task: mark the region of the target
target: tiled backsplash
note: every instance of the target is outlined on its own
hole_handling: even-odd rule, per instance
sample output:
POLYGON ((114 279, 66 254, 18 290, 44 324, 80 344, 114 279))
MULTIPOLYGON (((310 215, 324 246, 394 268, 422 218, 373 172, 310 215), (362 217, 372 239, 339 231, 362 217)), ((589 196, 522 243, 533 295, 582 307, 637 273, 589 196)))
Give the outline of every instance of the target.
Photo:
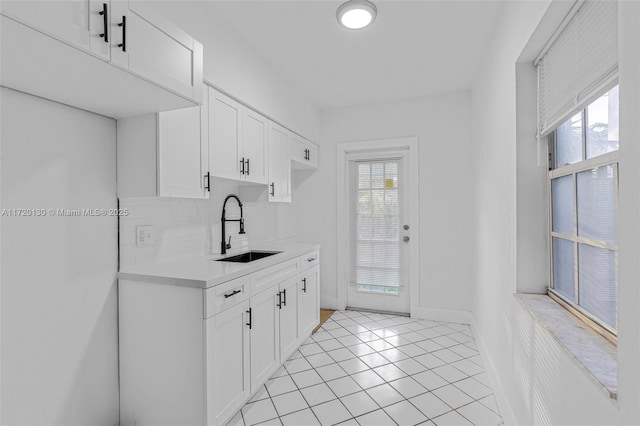
MULTIPOLYGON (((252 244, 295 237, 296 212, 294 203, 272 203, 247 199, 242 194, 249 194, 256 200, 258 191, 246 191, 238 185, 229 181, 215 180, 210 199, 206 200, 160 198, 120 198, 120 209, 128 209, 128 216, 120 216, 120 268, 127 268, 140 265, 166 262, 192 256, 220 254, 221 229, 220 222, 224 198, 229 194, 236 194, 242 199, 246 234, 242 236, 238 234, 239 226, 237 222, 227 223, 227 238, 231 236, 232 249, 227 252, 231 253, 243 250, 243 243, 252 244), (154 242, 151 246, 141 247, 136 246, 136 226, 149 225, 153 227, 154 242)), ((226 215, 228 219, 239 218, 240 212, 235 199, 227 202, 226 215)))

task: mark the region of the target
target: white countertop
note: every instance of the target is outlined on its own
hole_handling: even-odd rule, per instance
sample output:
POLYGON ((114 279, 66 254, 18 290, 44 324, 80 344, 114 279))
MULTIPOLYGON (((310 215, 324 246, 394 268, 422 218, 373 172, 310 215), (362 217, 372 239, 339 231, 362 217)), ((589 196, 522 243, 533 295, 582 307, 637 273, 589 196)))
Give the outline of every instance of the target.
POLYGON ((249 250, 269 251, 280 251, 280 253, 261 259, 247 263, 225 262, 215 261, 218 259, 239 254, 235 253, 223 256, 217 255, 193 258, 159 264, 155 264, 133 267, 124 269, 119 272, 118 278, 125 280, 150 282, 200 288, 209 288, 230 280, 243 276, 276 264, 305 254, 320 248, 320 244, 304 243, 293 243, 280 242, 251 246, 249 250))

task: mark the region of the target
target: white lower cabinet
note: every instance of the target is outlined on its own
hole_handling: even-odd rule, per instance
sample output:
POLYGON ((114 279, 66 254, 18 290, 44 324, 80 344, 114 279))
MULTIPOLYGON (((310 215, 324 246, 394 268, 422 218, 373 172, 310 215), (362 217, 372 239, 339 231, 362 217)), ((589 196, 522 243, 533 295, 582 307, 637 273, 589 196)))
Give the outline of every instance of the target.
POLYGON ((249 301, 247 300, 205 321, 206 333, 207 411, 208 424, 219 424, 230 417, 241 407, 251 394, 250 385, 250 351, 248 319, 249 301))
POLYGON ((276 302, 278 291, 278 286, 275 286, 265 291, 250 298, 250 319, 251 375, 251 393, 255 392, 276 370, 280 364, 280 360, 278 344, 279 328, 279 316, 277 311, 276 302))
POLYGON ((319 321, 318 251, 304 256, 293 258, 207 289, 125 280, 119 280, 119 294, 121 425, 221 425, 230 420, 234 415, 308 337, 319 321))

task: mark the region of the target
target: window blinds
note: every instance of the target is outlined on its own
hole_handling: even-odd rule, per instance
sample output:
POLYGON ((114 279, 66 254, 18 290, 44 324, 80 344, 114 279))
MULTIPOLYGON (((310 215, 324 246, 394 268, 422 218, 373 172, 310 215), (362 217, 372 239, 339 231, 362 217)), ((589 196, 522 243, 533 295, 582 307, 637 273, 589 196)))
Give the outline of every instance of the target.
POLYGON ((404 274, 404 246, 400 241, 401 202, 403 195, 401 161, 394 159, 374 161, 351 161, 352 175, 350 194, 350 234, 349 242, 350 262, 349 280, 351 285, 356 287, 356 291, 384 294, 398 294, 398 289, 402 286, 404 274))
POLYGON ((538 72, 538 104, 539 136, 545 136, 562 122, 581 109, 614 84, 617 78, 618 60, 618 6, 616 0, 586 0, 576 4, 572 12, 535 62, 538 72))

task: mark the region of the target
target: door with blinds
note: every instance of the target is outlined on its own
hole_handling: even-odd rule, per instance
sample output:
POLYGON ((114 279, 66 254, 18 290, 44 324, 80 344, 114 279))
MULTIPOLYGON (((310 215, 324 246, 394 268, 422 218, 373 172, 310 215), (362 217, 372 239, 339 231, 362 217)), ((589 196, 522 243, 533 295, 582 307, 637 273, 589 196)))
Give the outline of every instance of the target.
POLYGON ((410 307, 408 276, 408 259, 406 247, 409 240, 409 226, 405 221, 406 205, 404 185, 404 155, 392 158, 354 159, 349 161, 350 174, 349 193, 349 280, 347 296, 348 308, 371 310, 385 312, 409 313, 410 307))

